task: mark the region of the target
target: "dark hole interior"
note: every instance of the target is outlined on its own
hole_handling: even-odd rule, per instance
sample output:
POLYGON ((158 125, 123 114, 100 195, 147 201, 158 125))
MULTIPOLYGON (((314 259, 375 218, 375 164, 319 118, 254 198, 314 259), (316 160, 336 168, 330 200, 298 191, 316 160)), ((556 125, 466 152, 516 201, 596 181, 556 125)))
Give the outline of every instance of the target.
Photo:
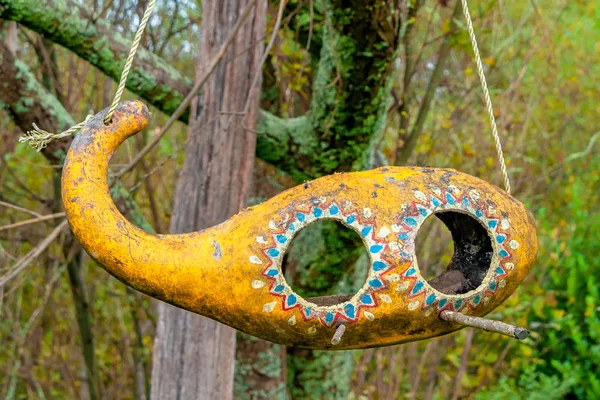
POLYGON ((454 244, 451 233, 445 224, 438 217, 431 217, 424 220, 417 233, 414 249, 415 255, 417 259, 421 276, 428 281, 437 277, 451 262, 454 254, 454 244))
POLYGON ((444 271, 432 279, 428 279, 430 286, 445 294, 463 294, 475 289, 482 283, 490 267, 493 251, 491 240, 485 228, 475 219, 469 215, 457 212, 441 212, 434 215, 444 223, 450 232, 454 243, 454 253, 451 261, 444 271))
POLYGON ((283 260, 282 268, 288 283, 294 291, 312 303, 322 306, 339 304, 349 300, 365 282, 367 275, 368 258, 365 247, 360 236, 353 230, 334 220, 318 220, 302 229, 292 240, 283 260))

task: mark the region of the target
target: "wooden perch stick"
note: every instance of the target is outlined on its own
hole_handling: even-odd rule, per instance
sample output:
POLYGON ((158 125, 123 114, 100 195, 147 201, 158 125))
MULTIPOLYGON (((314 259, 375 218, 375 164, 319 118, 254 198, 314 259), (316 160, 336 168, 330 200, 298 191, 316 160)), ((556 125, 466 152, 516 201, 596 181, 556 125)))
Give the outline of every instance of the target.
POLYGON ((529 336, 529 332, 527 329, 508 324, 503 322, 479 317, 469 316, 456 312, 445 310, 440 313, 440 318, 449 322, 454 322, 466 326, 478 328, 486 331, 499 333, 503 335, 521 340, 525 339, 529 336))

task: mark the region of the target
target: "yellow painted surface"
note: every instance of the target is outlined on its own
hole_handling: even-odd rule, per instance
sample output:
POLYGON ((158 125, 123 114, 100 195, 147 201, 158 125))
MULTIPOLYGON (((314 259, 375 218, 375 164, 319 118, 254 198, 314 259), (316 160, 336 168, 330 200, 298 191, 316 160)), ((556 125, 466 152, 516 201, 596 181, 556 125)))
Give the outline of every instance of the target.
POLYGON ((126 102, 119 107, 110 126, 104 126, 102 114, 94 117, 76 138, 68 154, 62 179, 63 202, 72 230, 87 252, 115 277, 143 293, 185 309, 214 319, 255 336, 285 345, 325 349, 348 349, 388 345, 438 336, 457 330, 459 326, 440 320, 438 314, 444 309, 457 310, 473 316, 484 316, 510 296, 529 271, 537 252, 537 241, 532 216, 522 204, 498 188, 472 176, 448 169, 435 169, 388 167, 370 171, 338 174, 321 178, 289 190, 257 206, 246 209, 224 223, 201 232, 172 235, 149 234, 134 226, 123 217, 110 198, 107 182, 108 161, 115 150, 125 139, 146 127, 150 113, 141 102, 126 102), (363 288, 346 302, 329 306, 319 306, 293 292, 281 274, 280 263, 295 233, 315 219, 337 219, 361 235, 371 258, 371 268, 363 288), (416 233, 424 220, 432 214, 453 211, 473 216, 485 227, 493 246, 492 262, 483 282, 475 290, 459 295, 446 295, 435 290, 421 277, 413 250, 416 233), (348 327, 340 343, 334 347, 330 342, 336 326, 342 322, 348 327))

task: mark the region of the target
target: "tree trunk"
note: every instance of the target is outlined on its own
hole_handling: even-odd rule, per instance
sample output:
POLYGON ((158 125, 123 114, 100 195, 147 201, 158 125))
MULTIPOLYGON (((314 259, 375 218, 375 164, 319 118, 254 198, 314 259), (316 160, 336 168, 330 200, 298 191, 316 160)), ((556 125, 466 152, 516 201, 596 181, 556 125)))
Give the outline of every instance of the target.
MULTIPOLYGON (((217 69, 206 84, 201 97, 192 104, 185 159, 179 178, 170 230, 174 233, 196 231, 221 223, 241 209, 245 205, 253 169, 256 138, 253 132, 258 114, 260 86, 251 87, 252 82, 261 74, 260 60, 266 17, 266 0, 258 0, 252 14, 244 24, 217 69), (246 106, 248 100, 249 106, 245 115, 239 114, 246 106)), ((152 387, 152 399, 232 399, 235 349, 235 330, 208 319, 161 303, 159 307, 159 320, 155 342, 152 387)), ((225 39, 242 11, 252 0, 203 1, 203 20, 200 33, 201 39, 196 77, 202 77, 211 59, 225 39)))

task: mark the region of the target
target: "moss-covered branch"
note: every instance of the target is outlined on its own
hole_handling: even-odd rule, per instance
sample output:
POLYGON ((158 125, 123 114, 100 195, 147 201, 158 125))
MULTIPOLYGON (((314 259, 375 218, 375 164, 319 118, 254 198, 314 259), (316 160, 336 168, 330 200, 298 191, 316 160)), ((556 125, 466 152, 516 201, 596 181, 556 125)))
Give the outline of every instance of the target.
MULTIPOLYGON (((58 100, 43 87, 24 62, 16 58, 5 42, 0 41, 0 106, 7 111, 17 126, 24 132, 32 129, 33 122, 39 124, 46 129, 59 131, 74 125, 73 119, 58 100)), ((70 138, 52 142, 42 153, 53 163, 61 162, 70 143, 70 138)))
MULTIPOLYGON (((321 47, 317 64, 310 110, 305 117, 286 120, 264 113, 257 146, 257 157, 273 164, 292 175, 297 182, 337 171, 344 171, 364 167, 370 141, 385 126, 387 91, 386 84, 393 62, 399 32, 397 18, 385 0, 317 1, 317 9, 325 16, 326 23, 320 35, 321 47)), ((117 80, 121 72, 130 43, 113 30, 105 20, 94 19, 90 11, 70 0, 0 0, 0 18, 16 21, 46 38, 72 51, 98 68, 106 75, 117 80)), ((141 48, 136 58, 136 63, 128 83, 128 88, 148 102, 168 114, 172 113, 191 88, 191 81, 169 66, 165 61, 141 48)), ((187 120, 187 113, 181 120, 187 120)))
POLYGON ((314 156, 319 154, 318 137, 311 125, 310 120, 307 116, 286 119, 280 118, 262 110, 259 125, 260 133, 257 138, 256 156, 290 174, 295 181, 299 182, 313 178, 318 175, 318 166, 313 166, 314 156))
MULTIPOLYGON (((117 81, 121 74, 132 40, 124 38, 111 27, 109 23, 101 19, 94 20, 91 12, 74 0, 0 0, 0 18, 14 21, 36 32, 55 43, 59 44, 73 52, 96 67, 109 77, 117 81)), ((191 90, 192 81, 183 75, 165 61, 144 49, 139 49, 136 59, 127 83, 127 88, 167 114, 173 113, 185 96, 191 90)), ((190 114, 186 112, 180 119, 186 122, 190 114)))
POLYGON ((276 165, 292 175, 296 181, 313 178, 337 171, 346 171, 363 168, 367 163, 372 139, 380 134, 386 126, 389 92, 389 78, 396 52, 399 34, 399 20, 394 8, 384 0, 363 0, 349 1, 334 0, 316 2, 317 10, 324 16, 325 24, 319 34, 321 47, 316 68, 309 112, 303 118, 281 119, 264 112, 257 147, 257 157, 276 165))

